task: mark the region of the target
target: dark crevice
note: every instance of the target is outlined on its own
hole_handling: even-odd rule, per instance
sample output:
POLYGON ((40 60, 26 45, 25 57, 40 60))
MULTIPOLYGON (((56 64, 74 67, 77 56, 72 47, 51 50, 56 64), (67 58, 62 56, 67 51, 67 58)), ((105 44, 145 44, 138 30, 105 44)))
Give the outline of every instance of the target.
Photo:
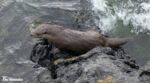
POLYGON ((144 75, 150 76, 150 72, 148 71, 144 71, 139 75, 140 77, 144 75))
POLYGON ((54 65, 53 61, 54 63, 54 56, 51 52, 50 54, 50 50, 52 49, 52 42, 50 45, 46 39, 42 39, 39 43, 35 44, 31 53, 30 60, 31 58, 31 62, 32 61, 38 64, 39 65, 34 66, 34 68, 41 66, 41 67, 45 67, 51 72, 51 76, 54 80, 55 79, 57 78, 57 74, 56 69, 57 71, 57 67, 58 66, 54 65))

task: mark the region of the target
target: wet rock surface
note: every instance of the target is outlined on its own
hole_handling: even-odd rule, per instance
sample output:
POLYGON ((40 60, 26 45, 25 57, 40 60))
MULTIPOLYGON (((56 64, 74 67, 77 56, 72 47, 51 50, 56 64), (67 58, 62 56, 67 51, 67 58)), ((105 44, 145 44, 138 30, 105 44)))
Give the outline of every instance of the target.
MULTIPOLYGON (((56 60, 50 61, 52 61, 50 65, 55 65, 55 68, 52 68, 52 66, 46 66, 47 69, 51 68, 53 69, 49 70, 51 72, 50 76, 56 81, 59 83, 95 83, 99 80, 101 79, 105 79, 107 77, 111 76, 117 83, 121 82, 126 83, 131 83, 129 82, 136 83, 141 83, 141 82, 138 78, 139 73, 136 72, 139 72, 139 66, 134 62, 136 61, 132 60, 130 56, 126 54, 122 48, 114 49, 112 49, 108 47, 98 47, 82 55, 76 56, 80 58, 76 60, 75 59, 71 59, 71 61, 67 61, 66 63, 67 58, 63 58, 64 61, 61 61, 61 64, 55 64, 52 62, 56 60), (55 80, 53 77, 54 73, 56 75, 55 80)), ((44 50, 41 45, 41 50, 40 51, 40 52, 44 51, 44 50)), ((35 57, 37 57, 39 52, 38 51, 36 52, 37 56, 35 57)), ((39 51, 39 49, 40 47, 38 46, 37 47, 39 51)), ((75 56, 74 56, 70 58, 74 58, 75 56)), ((51 53, 48 54, 51 55, 51 53)), ((41 55, 42 54, 38 55, 41 56, 41 55)), ((47 58, 44 59, 47 60, 47 58)), ((39 60, 41 59, 36 60, 38 61, 39 60)), ((39 63, 41 61, 37 62, 39 63)), ((36 56, 32 57, 33 58, 36 56)), ((34 49, 36 49, 35 47, 34 49)), ((47 54, 46 56, 48 56, 47 54)), ((43 66, 42 64, 41 66, 43 66)))
POLYGON ((140 74, 139 72, 139 78, 142 83, 149 83, 150 81, 150 63, 149 61, 146 65, 139 70, 140 74))

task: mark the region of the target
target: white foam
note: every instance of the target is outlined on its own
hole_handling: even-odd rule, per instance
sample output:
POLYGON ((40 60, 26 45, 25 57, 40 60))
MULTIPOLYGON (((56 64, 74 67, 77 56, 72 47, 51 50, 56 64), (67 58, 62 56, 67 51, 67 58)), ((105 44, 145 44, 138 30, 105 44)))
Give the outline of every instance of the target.
POLYGON ((104 18, 99 19, 101 20, 101 23, 99 23, 100 28, 104 33, 111 30, 112 28, 113 30, 114 25, 116 22, 116 17, 112 16, 108 16, 110 17, 104 18))
POLYGON ((137 32, 137 33, 142 32, 145 30, 150 30, 150 13, 146 13, 148 14, 134 14, 132 18, 132 21, 134 28, 137 32))
POLYGON ((140 4, 144 10, 149 11, 150 9, 150 3, 142 3, 140 4))
POLYGON ((108 5, 106 3, 108 2, 105 0, 92 0, 93 4, 93 9, 96 13, 99 16, 100 20, 98 24, 101 30, 104 32, 110 31, 112 29, 116 27, 114 26, 119 18, 119 20, 123 20, 123 24, 126 25, 127 25, 131 22, 133 25, 133 30, 130 31, 136 33, 143 32, 145 30, 150 30, 150 3, 147 3, 143 1, 143 3, 138 3, 138 7, 137 4, 136 6, 137 2, 133 2, 130 0, 121 3, 122 5, 121 7, 116 5, 114 5, 110 8, 114 8, 113 9, 115 13, 116 14, 111 14, 111 11, 108 5), (98 11, 102 13, 104 13, 105 16, 103 16, 99 13, 98 12, 98 11), (137 13, 137 11, 140 11, 140 13, 137 13), (139 10, 144 10, 142 11, 139 10))
POLYGON ((111 13, 108 9, 108 7, 106 3, 108 3, 104 0, 92 0, 93 6, 93 10, 96 11, 94 12, 98 14, 100 15, 98 15, 100 19, 97 24, 98 24, 100 28, 102 31, 102 33, 104 33, 111 30, 113 27, 113 25, 117 22, 115 21, 116 19, 117 18, 112 15, 111 14, 111 13), (101 12, 103 13, 101 14, 98 13, 101 12))
POLYGON ((150 30, 150 3, 141 3, 140 6, 141 4, 142 8, 145 12, 138 14, 135 13, 133 14, 131 20, 132 18, 132 23, 133 23, 135 31, 136 30, 140 30, 137 32, 143 32, 145 30, 150 30))
POLYGON ((93 6, 94 6, 93 9, 98 10, 105 11, 106 6, 107 8, 106 1, 104 0, 92 0, 93 6))

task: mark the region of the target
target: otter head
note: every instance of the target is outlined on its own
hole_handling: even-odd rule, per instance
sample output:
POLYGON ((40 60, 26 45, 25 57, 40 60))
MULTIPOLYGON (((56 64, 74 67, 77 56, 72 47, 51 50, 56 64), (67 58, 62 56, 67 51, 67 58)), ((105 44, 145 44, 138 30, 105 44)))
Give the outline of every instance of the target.
POLYGON ((40 25, 35 28, 36 29, 31 30, 31 36, 35 38, 42 38, 46 39, 53 40, 59 32, 63 30, 62 27, 62 26, 50 24, 40 24, 40 25))
POLYGON ((43 38, 47 37, 48 33, 48 28, 50 28, 43 24, 41 25, 40 25, 36 28, 31 31, 31 36, 35 38, 43 38))

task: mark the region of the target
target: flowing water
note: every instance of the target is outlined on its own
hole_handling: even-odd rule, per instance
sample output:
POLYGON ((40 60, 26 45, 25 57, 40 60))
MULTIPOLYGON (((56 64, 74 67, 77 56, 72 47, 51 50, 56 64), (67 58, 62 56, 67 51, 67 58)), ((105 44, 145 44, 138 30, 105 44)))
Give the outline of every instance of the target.
POLYGON ((134 57, 138 63, 142 65, 145 64, 146 61, 150 60, 150 0, 92 0, 93 8, 94 11, 97 17, 97 19, 95 19, 96 24, 98 25, 104 34, 108 34, 113 37, 132 37, 135 39, 126 45, 124 47, 127 53, 128 53, 134 57))
MULTIPOLYGON (((31 51, 34 44, 30 35, 29 27, 32 22, 40 17, 47 19, 63 22, 70 24, 72 23, 72 18, 70 18, 71 14, 72 14, 71 11, 73 11, 79 7, 75 5, 79 4, 78 3, 77 1, 71 0, 57 1, 59 0, 0 0, 0 83, 3 83, 1 79, 3 77, 1 76, 6 76, 14 78, 20 78, 24 79, 24 82, 16 82, 19 83, 29 83, 28 81, 34 80, 36 76, 44 70, 42 69, 38 69, 32 67, 36 64, 32 62, 31 62, 29 56, 30 58, 31 51)), ((11 83, 17 83, 15 82, 8 82, 11 83)))

